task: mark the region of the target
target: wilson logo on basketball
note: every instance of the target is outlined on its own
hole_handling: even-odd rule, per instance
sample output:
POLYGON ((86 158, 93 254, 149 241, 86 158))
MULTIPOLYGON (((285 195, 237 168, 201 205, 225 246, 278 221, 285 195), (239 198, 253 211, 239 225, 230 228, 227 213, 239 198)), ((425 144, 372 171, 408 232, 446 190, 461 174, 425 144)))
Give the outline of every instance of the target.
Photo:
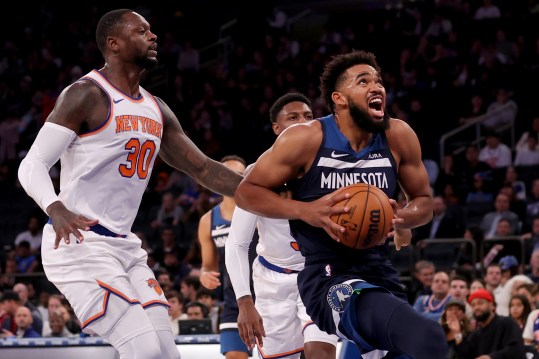
POLYGON ((163 292, 159 284, 155 279, 151 278, 147 280, 147 283, 149 287, 154 289, 155 290, 157 294, 161 295, 163 292))
POLYGON ((373 210, 371 211, 370 212, 370 223, 368 227, 368 230, 367 235, 365 239, 365 245, 369 245, 374 237, 378 235, 379 231, 379 225, 381 217, 380 210, 373 210))

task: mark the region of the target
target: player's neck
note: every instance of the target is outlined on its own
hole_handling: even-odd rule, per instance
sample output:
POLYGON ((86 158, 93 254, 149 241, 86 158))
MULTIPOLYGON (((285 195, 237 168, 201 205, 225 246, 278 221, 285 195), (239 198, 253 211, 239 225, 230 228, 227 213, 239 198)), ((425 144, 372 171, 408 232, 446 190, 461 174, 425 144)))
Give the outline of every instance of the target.
POLYGON ((225 219, 230 220, 232 217, 236 204, 233 198, 224 197, 223 201, 222 201, 220 206, 221 210, 221 216, 225 219))

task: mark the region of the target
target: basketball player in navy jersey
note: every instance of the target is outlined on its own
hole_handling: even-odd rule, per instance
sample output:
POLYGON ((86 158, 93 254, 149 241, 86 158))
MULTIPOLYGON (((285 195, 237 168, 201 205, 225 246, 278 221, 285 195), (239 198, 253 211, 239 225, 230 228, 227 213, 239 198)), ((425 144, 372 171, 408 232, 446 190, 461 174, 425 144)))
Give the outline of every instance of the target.
MULTIPOLYGON (((235 295, 225 264, 225 244, 228 239, 232 218, 236 204, 233 196, 224 196, 222 202, 214 207, 200 218, 198 229, 198 239, 201 247, 202 261, 200 280, 204 287, 217 290, 220 294, 218 298, 223 304, 223 309, 220 316, 219 324, 221 353, 228 359, 247 359, 250 351, 240 337, 237 320, 239 311, 235 295)), ((230 154, 219 161, 229 168, 241 174, 245 171, 246 163, 244 159, 230 154)))
POLYGON ((43 231, 42 248, 43 266, 48 279, 63 293, 74 309, 85 333, 95 334, 107 340, 119 353, 122 359, 141 358, 152 359, 179 358, 180 354, 176 346, 168 318, 168 302, 147 263, 147 254, 141 247, 141 239, 130 231, 158 154, 169 165, 191 176, 200 184, 217 193, 232 196, 242 176, 203 154, 185 134, 176 116, 166 104, 140 86, 141 73, 157 64, 157 37, 150 29, 150 24, 139 14, 126 8, 104 13, 97 25, 96 36, 97 45, 104 58, 104 66, 87 74, 63 90, 19 169, 19 179, 22 186, 50 218, 43 231), (49 170, 61 158, 61 182, 59 195, 55 193, 49 170))
MULTIPOLYGON (((303 269, 305 260, 299 251, 297 242, 291 237, 289 223, 284 219, 271 219, 258 216, 236 207, 234 212, 229 234, 226 244, 226 259, 227 271, 234 288, 239 309, 238 322, 239 333, 245 343, 251 348, 256 345, 261 358, 279 358, 298 359, 303 355, 308 359, 335 359, 338 337, 321 331, 306 313, 306 309, 299 295, 297 280, 298 273, 303 269), (250 260, 253 235, 256 229, 258 236, 258 244, 255 250, 257 257, 251 264, 250 260), (265 341, 254 342, 253 332, 260 332, 265 341), (256 297, 256 303, 251 293, 250 278, 251 271, 254 292, 256 297)), ((270 122, 275 135, 281 134, 284 130, 293 125, 313 120, 311 101, 301 93, 287 93, 276 100, 269 109, 270 122)))
POLYGON ((363 354, 378 349, 390 351, 387 357, 405 354, 417 359, 444 359, 447 349, 444 334, 439 324, 420 315, 408 303, 397 273, 389 261, 387 239, 374 248, 363 250, 349 248, 339 243, 335 232, 345 230, 330 219, 330 215, 348 211, 346 207, 332 207, 350 194, 332 194, 344 181, 367 182, 380 188, 392 199, 400 185, 409 202, 404 208, 398 209, 395 201, 391 200, 395 213, 392 232, 397 248, 410 243, 409 229, 428 223, 432 217, 432 199, 427 172, 421 161, 421 149, 415 132, 403 121, 390 118, 385 112, 386 94, 381 78, 380 69, 373 54, 361 51, 354 51, 333 58, 326 66, 321 77, 321 95, 332 114, 319 120, 293 126, 280 135, 272 147, 261 156, 236 190, 236 200, 239 207, 266 217, 289 219, 292 234, 306 259, 305 268, 298 274, 298 286, 308 314, 321 329, 355 342, 363 354), (272 190, 286 183, 294 199, 283 198, 272 190))

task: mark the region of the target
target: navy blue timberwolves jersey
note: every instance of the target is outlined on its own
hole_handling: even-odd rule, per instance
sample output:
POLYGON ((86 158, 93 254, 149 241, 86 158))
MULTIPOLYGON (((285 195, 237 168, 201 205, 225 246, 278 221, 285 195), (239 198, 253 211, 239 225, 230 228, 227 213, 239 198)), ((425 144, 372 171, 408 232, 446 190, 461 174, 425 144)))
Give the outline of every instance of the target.
MULTIPOLYGON (((367 147, 357 153, 352 149, 347 138, 341 133, 336 124, 333 115, 329 115, 320 119, 323 133, 323 140, 315 159, 307 173, 301 178, 290 181, 288 185, 293 194, 294 199, 307 202, 315 200, 342 187, 356 183, 368 183, 381 189, 392 199, 398 186, 396 164, 388 145, 384 130, 374 133, 367 147)), ((371 262, 378 260, 382 261, 387 260, 387 244, 369 249, 359 250, 349 248, 333 240, 323 229, 311 226, 301 220, 290 220, 291 235, 299 242, 301 252, 306 259, 306 265, 327 263, 345 265, 362 264, 362 258, 371 262)))
POLYGON ((225 287, 231 286, 230 281, 225 265, 225 244, 230 230, 231 222, 222 218, 220 204, 212 208, 211 217, 211 237, 215 244, 219 254, 219 267, 221 286, 217 287, 215 293, 218 301, 223 301, 224 297, 223 292, 225 287))

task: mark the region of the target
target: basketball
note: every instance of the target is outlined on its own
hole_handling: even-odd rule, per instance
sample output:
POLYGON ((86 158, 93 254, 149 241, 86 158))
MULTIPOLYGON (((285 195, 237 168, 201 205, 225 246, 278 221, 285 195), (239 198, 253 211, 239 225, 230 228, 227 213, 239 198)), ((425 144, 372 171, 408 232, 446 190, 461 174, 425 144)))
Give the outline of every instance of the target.
POLYGON ((349 213, 334 214, 330 217, 334 222, 346 228, 344 233, 337 233, 341 243, 348 247, 358 249, 365 249, 373 247, 381 243, 386 237, 392 226, 392 221, 394 213, 388 197, 382 190, 375 186, 364 183, 359 183, 343 187, 335 191, 335 194, 344 193, 349 193, 350 197, 335 204, 334 207, 349 207, 349 213))

